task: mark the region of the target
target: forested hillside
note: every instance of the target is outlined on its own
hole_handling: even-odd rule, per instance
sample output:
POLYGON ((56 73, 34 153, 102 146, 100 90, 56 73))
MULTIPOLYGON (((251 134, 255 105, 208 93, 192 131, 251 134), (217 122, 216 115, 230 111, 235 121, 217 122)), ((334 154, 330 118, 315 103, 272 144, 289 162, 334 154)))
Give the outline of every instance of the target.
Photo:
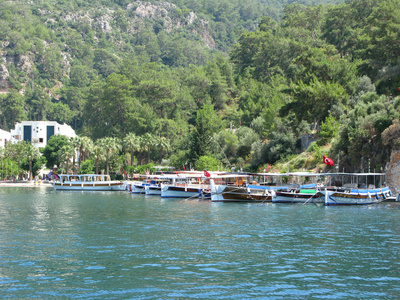
POLYGON ((235 167, 254 170, 295 157, 294 169, 317 168, 323 153, 341 161, 339 167, 350 171, 372 169, 383 170, 392 148, 399 147, 399 126, 400 46, 400 0, 330 1, 268 1, 264 0, 198 1, 177 0, 166 2, 123 1, 42 0, 38 1, 12 1, 0 3, 0 127, 8 131, 20 120, 53 120, 70 124, 80 134, 96 142, 111 137, 120 139, 121 146, 115 159, 126 153, 126 164, 152 162, 177 166, 190 165, 199 168, 235 167), (307 149, 308 156, 299 155, 309 145, 304 140, 316 140, 307 149), (126 146, 130 138, 134 146, 126 146))

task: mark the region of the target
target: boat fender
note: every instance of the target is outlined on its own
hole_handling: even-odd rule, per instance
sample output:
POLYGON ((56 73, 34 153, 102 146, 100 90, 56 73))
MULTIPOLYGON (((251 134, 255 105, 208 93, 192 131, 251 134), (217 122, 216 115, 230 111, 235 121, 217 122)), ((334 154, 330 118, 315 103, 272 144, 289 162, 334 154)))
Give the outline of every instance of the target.
POLYGON ((376 199, 379 199, 379 196, 377 192, 376 195, 376 199))
POLYGON ((273 199, 274 197, 274 200, 277 196, 275 191, 273 190, 271 190, 271 195, 273 199))

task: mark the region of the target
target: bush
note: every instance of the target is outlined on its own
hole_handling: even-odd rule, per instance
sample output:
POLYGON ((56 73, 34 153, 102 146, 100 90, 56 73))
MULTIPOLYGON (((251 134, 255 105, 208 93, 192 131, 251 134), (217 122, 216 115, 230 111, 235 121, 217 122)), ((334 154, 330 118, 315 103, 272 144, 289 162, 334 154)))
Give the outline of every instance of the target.
POLYGON ((80 174, 93 174, 94 172, 95 163, 91 160, 88 159, 81 163, 79 171, 80 174))
POLYGON ((196 161, 195 165, 195 169, 198 170, 202 170, 217 171, 221 165, 221 162, 215 158, 210 156, 202 156, 196 161))

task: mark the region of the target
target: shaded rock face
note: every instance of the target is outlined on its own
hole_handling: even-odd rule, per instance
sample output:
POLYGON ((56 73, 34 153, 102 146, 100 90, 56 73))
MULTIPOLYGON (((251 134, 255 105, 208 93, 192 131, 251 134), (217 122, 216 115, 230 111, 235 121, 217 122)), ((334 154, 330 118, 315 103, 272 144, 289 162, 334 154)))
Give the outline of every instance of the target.
POLYGON ((178 7, 174 4, 167 2, 153 2, 155 3, 137 1, 134 3, 127 5, 127 9, 134 11, 137 19, 148 19, 157 20, 162 19, 163 30, 170 33, 175 28, 187 27, 193 24, 191 32, 199 35, 202 39, 206 47, 212 49, 216 49, 216 44, 210 33, 209 26, 205 20, 199 19, 197 15, 193 12, 189 12, 186 16, 182 18, 174 16, 178 10, 178 7))
POLYGON ((9 73, 7 68, 4 64, 0 64, 0 92, 7 92, 8 88, 8 84, 7 79, 9 77, 9 73))
POLYGON ((387 182, 391 190, 394 194, 396 194, 400 193, 400 151, 398 150, 393 150, 391 156, 389 164, 388 164, 386 172, 387 182))

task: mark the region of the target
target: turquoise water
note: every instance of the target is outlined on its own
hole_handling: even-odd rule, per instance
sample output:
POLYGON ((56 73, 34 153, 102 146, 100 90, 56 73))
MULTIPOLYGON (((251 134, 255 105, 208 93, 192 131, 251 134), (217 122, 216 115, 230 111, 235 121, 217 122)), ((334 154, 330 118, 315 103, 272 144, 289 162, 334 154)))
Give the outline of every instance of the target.
POLYGON ((0 297, 4 299, 50 298, 65 299, 400 299, 400 207, 397 203, 355 207, 329 207, 310 205, 212 203, 207 201, 163 199, 130 194, 126 192, 57 192, 45 187, 39 188, 0 188, 0 297))

